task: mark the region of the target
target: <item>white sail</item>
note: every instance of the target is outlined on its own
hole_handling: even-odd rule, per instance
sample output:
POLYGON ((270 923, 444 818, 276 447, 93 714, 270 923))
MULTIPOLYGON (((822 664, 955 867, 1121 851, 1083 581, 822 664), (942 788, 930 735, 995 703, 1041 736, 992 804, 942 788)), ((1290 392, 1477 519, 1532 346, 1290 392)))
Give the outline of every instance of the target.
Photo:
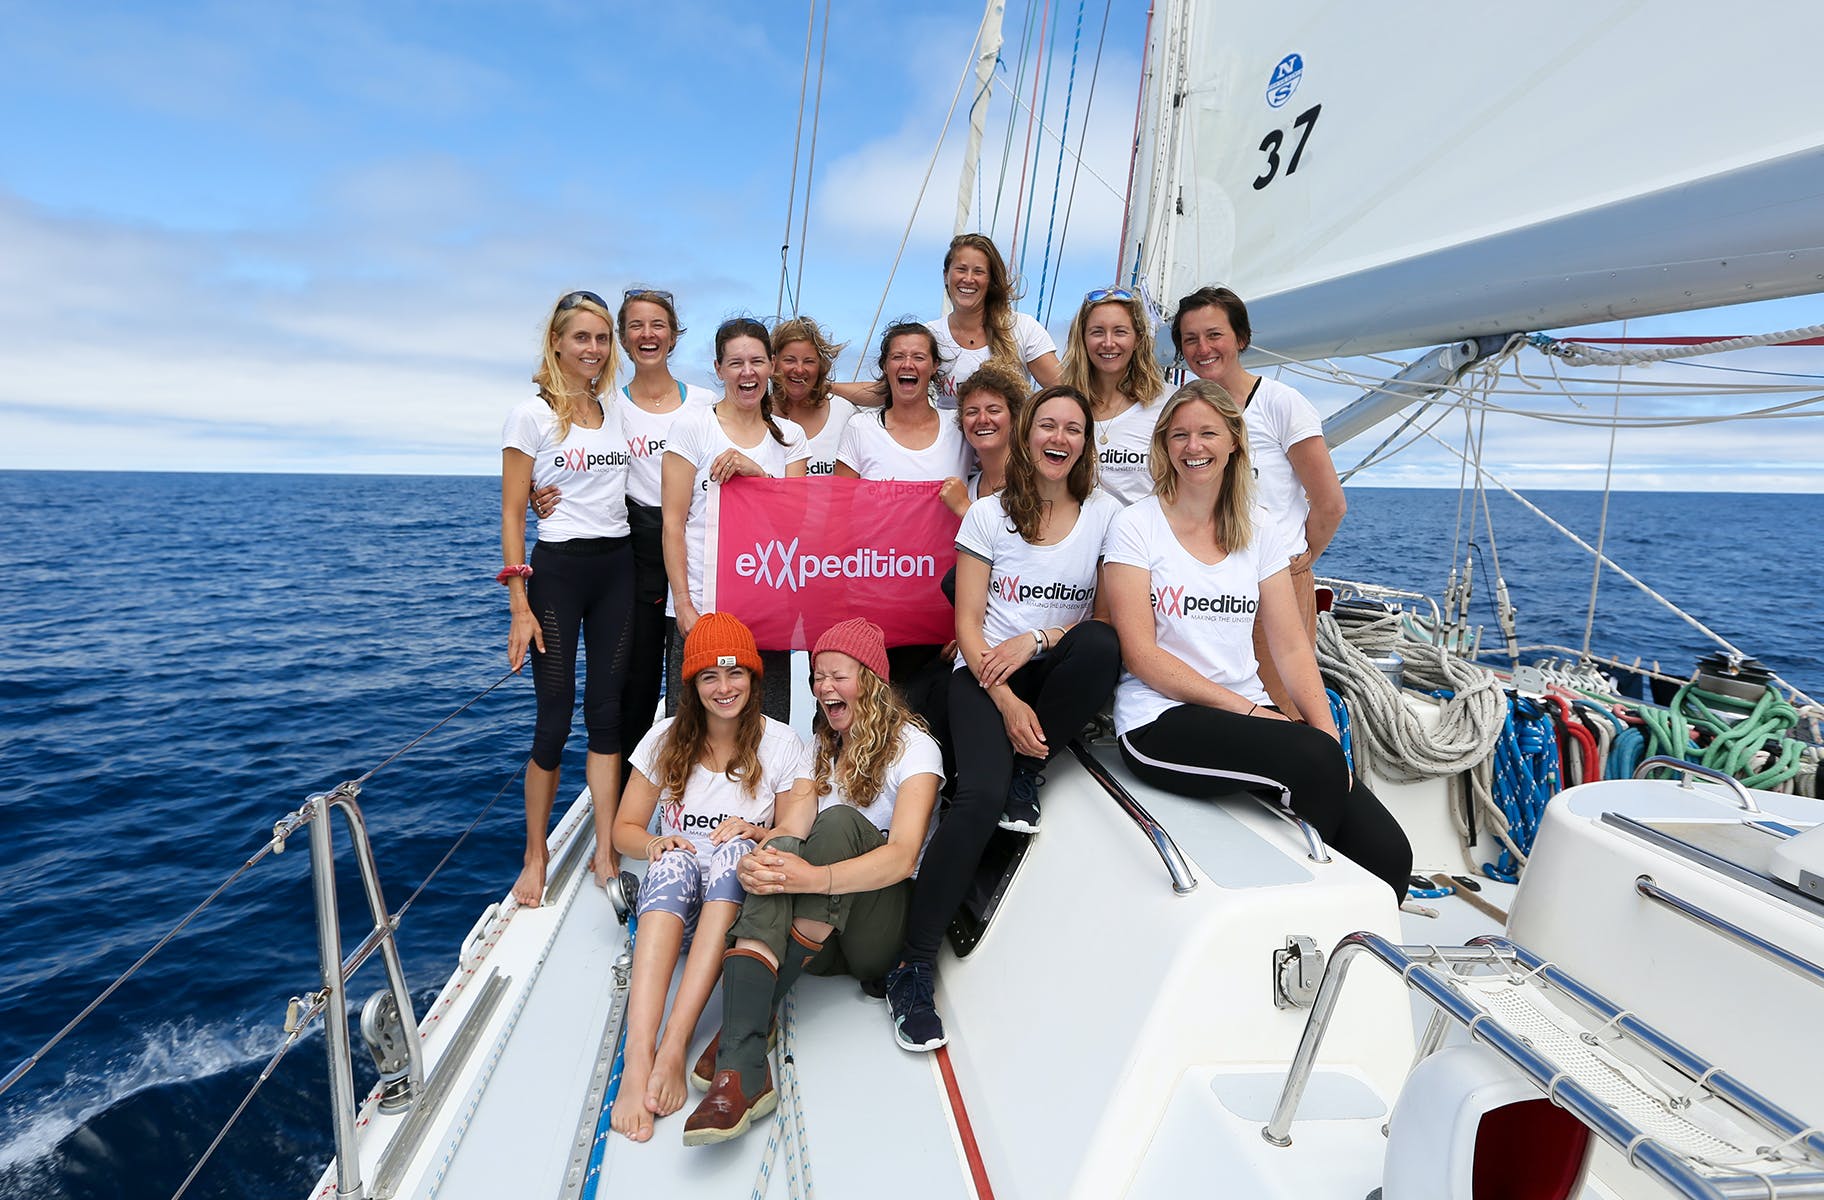
POLYGON ((1814 49, 1824 37, 1824 6, 1749 3, 1718 14, 1689 3, 1538 3, 1523 10, 1324 2, 1252 6, 1161 0, 1153 26, 1143 132, 1124 262, 1166 308, 1197 285, 1225 282, 1249 300, 1260 345, 1296 358, 1403 348, 1521 329, 1541 329, 1824 290, 1824 143, 1814 49))
POLYGON ((969 233, 973 191, 979 170, 987 110, 992 94, 993 74, 1003 41, 1002 32, 1005 0, 988 0, 977 39, 975 95, 970 108, 969 138, 960 174, 953 234, 969 233))

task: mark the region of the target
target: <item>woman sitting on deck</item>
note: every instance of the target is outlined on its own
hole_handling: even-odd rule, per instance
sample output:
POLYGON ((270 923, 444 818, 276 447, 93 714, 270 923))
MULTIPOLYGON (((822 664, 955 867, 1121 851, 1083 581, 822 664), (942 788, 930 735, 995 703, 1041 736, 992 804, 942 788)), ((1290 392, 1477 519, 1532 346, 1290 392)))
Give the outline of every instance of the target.
POLYGON ((1287 549, 1251 505, 1253 485, 1248 442, 1239 406, 1219 385, 1198 379, 1177 390, 1161 411, 1150 454, 1156 493, 1124 510, 1112 524, 1104 549, 1104 582, 1126 669, 1116 693, 1114 719, 1123 757, 1139 779, 1169 791, 1205 798, 1263 787, 1280 792, 1280 802, 1313 826, 1328 844, 1380 878, 1403 900, 1413 858, 1403 830, 1365 785, 1352 781, 1290 582, 1287 549), (1274 708, 1260 680, 1252 644, 1256 624, 1307 724, 1295 723, 1274 708))
POLYGON ((789 727, 762 715, 757 693, 762 666, 752 633, 731 614, 712 612, 699 618, 685 642, 682 667, 685 684, 676 715, 654 726, 632 755, 633 772, 613 832, 618 850, 650 862, 638 897, 638 931, 628 1003, 625 1072, 611 1118, 613 1128, 636 1142, 651 1138, 654 1117, 676 1112, 686 1099, 685 1058, 697 1021, 720 972, 725 940, 745 895, 736 877, 736 863, 776 830, 804 833, 814 816, 807 747, 789 727), (661 1043, 657 1035, 673 970, 693 927, 695 937, 661 1043), (660 814, 659 834, 648 833, 655 806, 660 814))
POLYGON ((814 775, 819 811, 806 838, 780 836, 742 860, 737 873, 748 894, 723 963, 723 1029, 699 1060, 692 1080, 709 1092, 685 1123, 685 1145, 712 1144, 737 1137, 778 1103, 766 1057, 769 1025, 777 1005, 803 972, 877 979, 898 961, 912 889, 942 779, 940 750, 887 684, 887 654, 881 629, 863 618, 854 618, 831 627, 818 639, 813 654, 813 694, 816 699, 814 775))

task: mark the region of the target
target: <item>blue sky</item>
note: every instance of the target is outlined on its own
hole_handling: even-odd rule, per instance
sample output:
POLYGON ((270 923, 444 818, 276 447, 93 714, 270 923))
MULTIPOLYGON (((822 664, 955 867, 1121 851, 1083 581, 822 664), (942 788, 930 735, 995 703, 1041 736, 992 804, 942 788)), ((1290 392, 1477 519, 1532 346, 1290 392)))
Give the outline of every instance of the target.
MULTIPOLYGON (((710 383, 708 333, 727 314, 774 312, 807 14, 797 5, 458 3, 0 5, 0 102, 6 151, 0 166, 0 467, 492 473, 501 416, 526 389, 542 317, 554 295, 576 286, 610 294, 635 281, 677 292, 689 333, 673 365, 680 377, 710 383)), ((831 21, 801 306, 851 342, 868 330, 980 16, 978 3, 894 4, 840 0, 831 21)), ((1041 273, 1060 339, 1076 297, 1112 276, 1146 11, 1139 0, 1112 6, 1067 241, 1044 260, 1045 210, 1023 231, 1028 311, 1035 311, 1041 273)), ((1824 424, 1817 419, 1713 427, 1700 434, 1719 471, 1691 478, 1688 430, 1622 434, 1623 486, 1821 490, 1824 424)), ((1599 486, 1607 434, 1512 420, 1496 423, 1490 462, 1516 486, 1599 486)), ((938 313, 941 248, 951 229, 962 137, 960 110, 884 306, 885 316, 938 313)), ((1629 332, 1749 333, 1822 321, 1816 301, 1635 323, 1629 332)), ((1420 448, 1356 482, 1455 485, 1457 465, 1441 448, 1420 448)), ((1076 6, 1061 4, 1047 124, 1060 125, 1076 6)), ((1077 143, 1103 6, 1088 4, 1068 140, 1077 143)), ((982 226, 991 218, 1009 104, 1003 94, 990 107, 982 226)), ((1733 364, 1824 374, 1824 349, 1757 352, 1733 364)), ((1010 2, 1003 81, 1013 76, 1026 5, 1010 2)), ((1300 383, 1326 413, 1356 394, 1344 384, 1300 383)), ((1048 200, 1058 145, 1040 133, 1033 158, 1048 200)), ((1005 248, 1013 238, 1012 177, 994 233, 1005 248)), ((1379 439, 1337 452, 1346 466, 1379 439)), ((1015 177, 1025 118, 1014 126, 1015 177)))

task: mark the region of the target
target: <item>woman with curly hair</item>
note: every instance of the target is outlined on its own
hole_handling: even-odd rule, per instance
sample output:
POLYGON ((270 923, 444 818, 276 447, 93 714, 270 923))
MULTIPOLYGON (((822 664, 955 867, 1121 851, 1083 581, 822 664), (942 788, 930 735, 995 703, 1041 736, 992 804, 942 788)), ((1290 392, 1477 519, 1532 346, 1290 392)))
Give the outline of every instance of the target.
POLYGON ((774 415, 796 423, 805 432, 809 454, 806 475, 825 476, 832 474, 843 432, 857 407, 831 389, 830 371, 845 345, 835 343, 811 317, 794 317, 778 324, 772 332, 773 347, 772 399, 774 415))
POLYGON ((815 700, 813 785, 819 811, 805 838, 778 836, 741 860, 736 873, 749 895, 731 931, 732 945, 723 959, 723 1027, 693 1071, 693 1081, 709 1092, 685 1123, 685 1145, 713 1144, 737 1137, 776 1106, 777 1099, 766 1058, 768 1031, 776 1006, 803 973, 879 978, 898 960, 915 875, 927 840, 942 774, 940 749, 889 687, 886 649, 881 629, 862 617, 832 625, 817 641, 813 654, 815 700))
POLYGON ((943 261, 945 290, 952 312, 926 324, 937 339, 943 366, 938 378, 937 406, 948 409, 956 407, 960 383, 989 361, 1028 375, 1042 388, 1062 382, 1055 342, 1037 319, 1014 310, 1015 288, 1005 261, 991 238, 977 232, 953 237, 943 261))

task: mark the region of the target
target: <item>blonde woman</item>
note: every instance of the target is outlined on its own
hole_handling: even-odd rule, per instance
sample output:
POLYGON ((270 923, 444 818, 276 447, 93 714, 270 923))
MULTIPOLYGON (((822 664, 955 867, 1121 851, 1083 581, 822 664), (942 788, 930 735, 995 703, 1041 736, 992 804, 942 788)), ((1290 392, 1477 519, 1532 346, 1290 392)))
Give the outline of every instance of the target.
POLYGON ((806 472, 810 477, 832 475, 843 432, 856 410, 856 405, 832 391, 829 375, 844 346, 833 342, 815 321, 806 317, 795 317, 778 324, 772 332, 773 349, 772 402, 774 415, 795 422, 806 434, 808 455, 806 472))
POLYGON ((1240 406, 1213 382, 1198 379, 1177 390, 1162 408, 1150 452, 1156 493, 1124 509, 1113 521, 1104 548, 1103 579, 1125 669, 1115 695, 1114 720, 1122 755, 1139 779, 1184 795, 1211 797, 1263 787, 1277 790, 1281 804, 1311 824, 1331 846, 1386 882, 1399 901, 1405 897, 1413 854, 1402 829, 1367 787, 1351 778, 1292 588, 1286 543, 1253 505, 1253 475, 1240 406), (1309 723, 1295 723, 1275 707, 1261 681, 1253 646, 1258 627, 1276 668, 1309 723))
POLYGON ((601 298, 592 292, 576 291, 559 298, 547 323, 540 365, 533 377, 538 393, 514 406, 502 432, 501 542, 510 608, 509 663, 517 672, 531 653, 537 706, 535 733, 525 781, 526 841, 522 871, 513 888, 513 898, 527 908, 541 904, 547 867, 547 828, 559 784, 560 758, 574 717, 578 636, 589 652, 583 706, 589 741, 585 772, 593 797, 598 842, 593 865, 599 881, 615 872, 618 862, 610 835, 621 784, 621 695, 633 598, 633 570, 625 496, 629 459, 625 434, 615 405, 600 395, 614 378, 616 362, 613 320, 601 298), (527 559, 525 516, 533 488, 561 485, 567 501, 540 521, 536 545, 527 559))
POLYGON ((1097 435, 1095 448, 1099 488, 1126 506, 1151 493, 1153 483, 1148 459, 1154 424, 1165 383, 1156 359, 1153 336, 1144 305, 1134 292, 1117 286, 1088 292, 1071 324, 1062 368, 1065 382, 1091 398, 1097 435))
POLYGON ((723 1027, 694 1070, 692 1080, 709 1092, 685 1123, 685 1145, 712 1144, 737 1137, 777 1105, 766 1057, 767 1032, 775 1007, 802 974, 852 974, 861 979, 880 978, 898 959, 914 877, 929 835, 942 773, 940 749, 889 687, 886 649, 880 627, 858 617, 826 629, 813 650, 815 698, 813 783, 819 811, 804 839, 778 836, 742 859, 736 871, 748 894, 723 963, 723 1027))

